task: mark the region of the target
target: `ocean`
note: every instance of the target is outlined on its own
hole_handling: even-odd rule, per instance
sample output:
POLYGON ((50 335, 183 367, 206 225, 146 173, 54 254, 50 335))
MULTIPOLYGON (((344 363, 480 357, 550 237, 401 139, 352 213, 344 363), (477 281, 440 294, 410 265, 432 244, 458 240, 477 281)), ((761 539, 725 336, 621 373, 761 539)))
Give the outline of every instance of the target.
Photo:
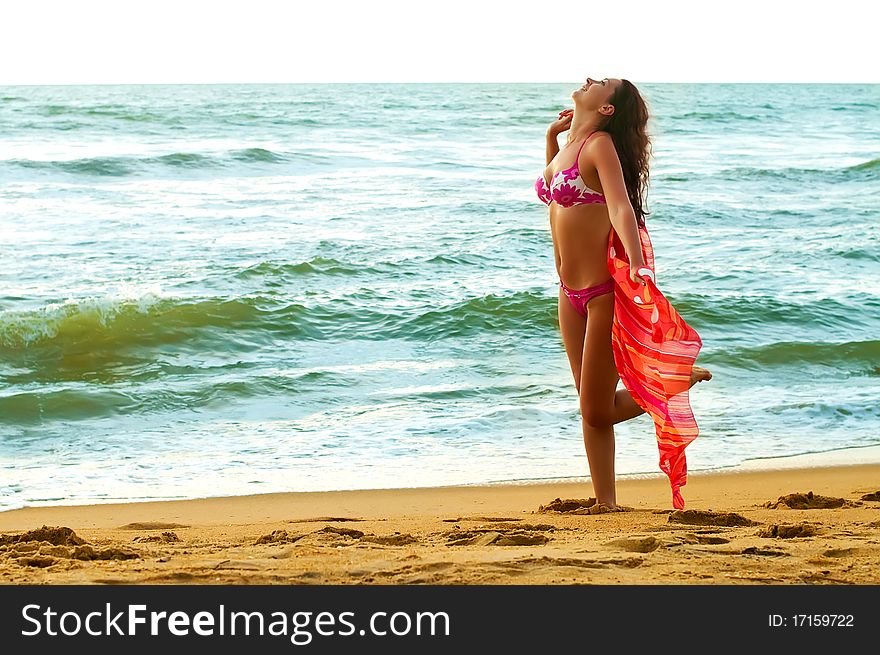
MULTIPOLYGON (((547 211, 532 187, 544 166, 544 132, 580 82, 568 84, 361 84, 34 86, 0 86, 0 508, 185 498, 278 492, 587 479, 578 400, 557 325, 557 282, 547 211)), ((690 471, 720 469, 768 458, 880 445, 880 85, 787 84, 638 84, 649 104, 654 145, 647 225, 655 248, 657 285, 704 342, 698 362, 715 375, 690 393, 701 435, 687 450, 690 471)), ((616 426, 618 475, 660 475, 653 423, 646 414, 616 426)))

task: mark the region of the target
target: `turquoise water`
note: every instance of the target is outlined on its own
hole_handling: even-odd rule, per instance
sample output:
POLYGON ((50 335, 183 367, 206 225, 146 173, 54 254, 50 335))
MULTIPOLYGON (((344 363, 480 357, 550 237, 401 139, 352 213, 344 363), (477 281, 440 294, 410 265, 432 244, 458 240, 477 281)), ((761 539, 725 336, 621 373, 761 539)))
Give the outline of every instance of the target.
MULTIPOLYGON (((242 85, 0 87, 0 508, 288 491, 396 487, 586 477, 577 397, 556 323, 557 286, 547 212, 532 187, 544 164, 543 132, 578 84, 242 85)), ((880 85, 644 84, 654 142, 648 225, 654 243, 658 285, 704 341, 699 362, 716 376, 695 388, 691 400, 702 435, 688 449, 690 471, 731 466, 748 459, 880 444, 880 85)), ((617 426, 617 467, 620 474, 658 473, 653 426, 646 415, 617 426)))

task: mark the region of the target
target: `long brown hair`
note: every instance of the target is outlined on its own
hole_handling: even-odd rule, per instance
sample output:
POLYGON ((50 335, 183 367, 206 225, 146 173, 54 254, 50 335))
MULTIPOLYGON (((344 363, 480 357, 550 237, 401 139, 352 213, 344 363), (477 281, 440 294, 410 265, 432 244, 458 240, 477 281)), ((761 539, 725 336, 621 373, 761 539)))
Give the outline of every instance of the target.
POLYGON ((620 161, 629 198, 640 227, 644 227, 645 217, 651 213, 645 210, 645 198, 647 191, 649 176, 649 158, 652 153, 652 141, 647 133, 648 109, 645 101, 636 87, 628 79, 621 79, 621 83, 607 102, 615 107, 614 113, 600 128, 611 135, 620 161))

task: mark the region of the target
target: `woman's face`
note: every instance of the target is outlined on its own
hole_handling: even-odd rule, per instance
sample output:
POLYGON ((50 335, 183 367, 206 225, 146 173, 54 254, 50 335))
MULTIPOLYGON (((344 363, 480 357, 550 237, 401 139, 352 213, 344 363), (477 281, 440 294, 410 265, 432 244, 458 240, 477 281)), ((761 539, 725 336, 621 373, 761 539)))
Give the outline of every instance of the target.
POLYGON ((587 109, 597 109, 603 105, 607 104, 619 84, 621 84, 621 80, 616 78, 606 78, 599 80, 587 77, 584 85, 577 89, 572 94, 573 100, 579 105, 587 109))

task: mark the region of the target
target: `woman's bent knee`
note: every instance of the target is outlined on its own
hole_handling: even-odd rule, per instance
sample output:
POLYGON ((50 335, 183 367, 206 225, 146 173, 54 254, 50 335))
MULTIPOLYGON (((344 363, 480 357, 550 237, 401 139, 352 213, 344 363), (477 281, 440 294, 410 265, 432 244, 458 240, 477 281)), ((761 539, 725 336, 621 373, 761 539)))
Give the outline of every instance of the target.
POLYGON ((602 428, 607 427, 613 424, 611 411, 589 406, 581 406, 581 412, 583 421, 590 427, 595 428, 602 428))

